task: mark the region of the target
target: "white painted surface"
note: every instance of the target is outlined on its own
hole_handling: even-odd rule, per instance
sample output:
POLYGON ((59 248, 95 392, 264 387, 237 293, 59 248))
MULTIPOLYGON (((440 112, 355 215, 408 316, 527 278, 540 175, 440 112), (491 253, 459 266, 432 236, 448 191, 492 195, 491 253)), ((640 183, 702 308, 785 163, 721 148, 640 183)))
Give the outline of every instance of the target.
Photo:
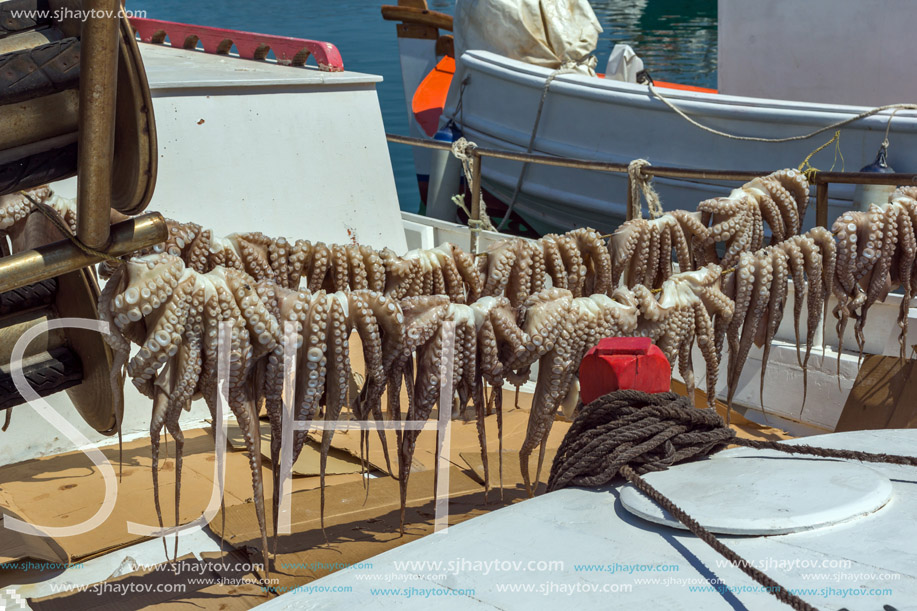
MULTIPOLYGON (((705 169, 773 171, 799 165, 803 159, 831 136, 827 133, 807 140, 779 144, 735 141, 696 128, 649 94, 647 86, 573 74, 561 74, 551 84, 534 144, 535 153, 624 164, 641 157, 655 165, 705 169)), ((529 143, 545 82, 552 71, 481 51, 465 53, 455 79, 471 76, 464 93, 460 125, 466 138, 482 147, 524 152, 529 143)), ((605 231, 613 230, 626 215, 626 175, 532 165, 528 168, 516 209, 538 229, 563 230, 586 225, 605 231)), ((661 89, 658 90, 698 122, 732 134, 775 138, 799 135, 855 115, 866 108, 823 103, 819 104, 661 89)), ((847 171, 860 168, 874 160, 891 111, 859 121, 842 130, 840 145, 847 171)), ((694 209, 701 200, 728 194, 733 185, 658 179, 653 182, 666 209, 694 209)), ((917 112, 905 111, 896 113, 890 134, 889 164, 900 172, 917 172, 917 112)), ((487 158, 482 167, 485 186, 506 202, 511 197, 522 165, 518 163, 487 158)), ((849 208, 854 190, 848 184, 830 187, 829 222, 849 208)), ((820 170, 830 167, 834 154, 826 150, 811 160, 820 170)), ((453 87, 442 121, 456 114, 457 98, 453 87)), ((814 206, 810 206, 808 224, 814 223, 814 206)))
MULTIPOLYGON (((167 562, 161 539, 150 539, 83 562, 61 571, 48 579, 46 570, 41 574, 42 580, 31 583, 10 583, 3 586, 4 590, 8 588, 15 591, 24 598, 40 598, 108 580, 140 570, 146 570, 167 562)), ((191 554, 200 560, 203 553, 220 553, 221 547, 219 539, 207 529, 183 534, 179 537, 178 558, 191 554)), ((170 537, 167 541, 170 556, 174 551, 174 539, 170 537)), ((169 570, 166 566, 160 570, 169 570)))
POLYGON ((917 4, 910 0, 797 0, 720 0, 718 8, 718 89, 726 94, 787 100, 873 106, 917 101, 912 53, 907 46, 894 42, 910 39, 917 14, 917 4))
MULTIPOLYGON (((369 559, 371 569, 345 569, 310 584, 315 590, 286 594, 262 606, 266 610, 361 608, 438 609, 555 609, 559 608, 596 609, 728 609, 781 610, 787 608, 692 534, 643 521, 621 509, 619 484, 596 489, 567 489, 544 495, 487 514, 449 528, 445 535, 425 537, 369 559), (405 561, 443 562, 440 569, 405 565, 405 561), (415 589, 412 595, 379 593, 385 588, 415 589), (519 568, 495 570, 493 562, 519 562, 519 568), (562 566, 539 570, 538 561, 561 562, 562 566), (583 570, 585 564, 617 570, 583 570), (350 593, 333 592, 333 587, 350 587, 350 593)), ((812 589, 801 597, 820 609, 876 610, 888 603, 900 611, 915 608, 917 581, 917 473, 913 466, 871 465, 893 483, 893 500, 880 510, 864 517, 825 528, 778 536, 723 538, 726 544, 785 587, 812 589), (868 594, 868 590, 887 588, 892 592, 868 594)), ((841 433, 804 440, 818 446, 912 455, 917 444, 917 430, 841 433)), ((723 453, 738 460, 756 451, 741 449, 723 453)), ((818 495, 820 489, 796 490, 799 495, 818 495)), ((723 485, 711 477, 708 486, 723 485)))
MULTIPOLYGON (((707 530, 719 534, 766 536, 811 530, 855 519, 879 510, 891 499, 892 485, 885 476, 866 466, 850 462, 819 460, 801 460, 776 451, 763 451, 740 459, 716 454, 708 459, 686 464, 677 469, 650 473, 643 476, 645 481, 670 499, 678 499, 677 505, 707 530), (800 494, 800 491, 817 491, 817 494, 800 494)), ((687 530, 685 526, 628 483, 620 490, 622 507, 636 516, 654 523, 687 530)))
MULTIPOLYGON (((436 63, 435 51, 436 41, 432 39, 403 38, 399 36, 398 44, 404 94, 410 136, 419 138, 428 136, 413 115, 412 102, 415 92, 422 81, 433 68, 436 63)), ((426 176, 430 175, 431 150, 419 147, 412 147, 417 175, 426 176)))
MULTIPOLYGON (((381 79, 377 76, 348 72, 333 73, 140 44, 153 95, 159 142, 159 175, 153 200, 148 208, 180 221, 195 221, 220 235, 257 230, 269 235, 345 244, 353 240, 378 248, 389 247, 402 254, 407 248, 375 85, 381 79)), ((0 436, 0 454, 5 464, 78 449, 74 442, 52 429, 26 405, 13 409, 11 428, 0 436)), ((151 402, 129 383, 125 385, 124 433, 127 440, 148 435, 151 402)), ((118 438, 100 436, 80 420, 64 392, 47 399, 54 409, 67 416, 91 445, 116 443, 118 438)), ((183 428, 199 427, 210 414, 200 399, 182 419, 183 428)), ((55 191, 70 198, 76 195, 76 179, 55 183, 55 191)))
MULTIPOLYGON (((154 196, 148 208, 180 221, 194 221, 223 235, 235 232, 259 231, 267 235, 339 243, 355 240, 376 248, 389 247, 400 253, 405 250, 396 190, 375 85, 381 77, 350 72, 331 73, 305 68, 296 68, 152 45, 140 44, 152 91, 159 143, 159 173, 154 196)), ((75 195, 75 178, 54 187, 64 196, 75 195)))
MULTIPOLYGON (((85 447, 100 447, 118 444, 118 435, 103 436, 87 425, 79 416, 65 391, 45 398, 49 405, 60 414, 64 415, 88 442, 81 446, 52 427, 29 406, 25 404, 13 408, 10 428, 4 433, 0 433, 0 453, 3 465, 12 464, 39 457, 75 451, 85 447)), ((125 409, 122 427, 125 442, 142 438, 148 439, 152 406, 152 401, 138 392, 131 382, 127 382, 124 389, 125 409)), ((190 412, 182 415, 181 425, 184 430, 203 427, 210 416, 204 400, 193 402, 190 412)))

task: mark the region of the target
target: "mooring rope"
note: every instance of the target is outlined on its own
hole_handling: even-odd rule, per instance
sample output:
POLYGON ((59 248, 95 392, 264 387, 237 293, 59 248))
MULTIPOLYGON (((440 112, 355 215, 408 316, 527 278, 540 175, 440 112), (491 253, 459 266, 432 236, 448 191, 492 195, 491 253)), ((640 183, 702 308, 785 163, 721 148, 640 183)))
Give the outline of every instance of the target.
MULTIPOLYGON (((452 153, 462 164, 468 192, 474 193, 475 186, 473 177, 474 163, 480 163, 480 159, 476 159, 467 151, 477 149, 477 144, 469 141, 463 137, 461 137, 452 143, 452 153)), ((452 197, 452 202, 466 214, 469 220, 469 227, 474 231, 484 230, 498 232, 486 211, 482 193, 479 207, 480 219, 474 219, 472 213, 465 204, 464 195, 458 194, 452 197)))
POLYGON ((761 441, 739 438, 713 409, 696 409, 689 398, 673 393, 650 394, 634 390, 620 390, 601 397, 582 408, 562 441, 551 469, 547 488, 551 491, 574 485, 595 486, 607 484, 620 475, 687 527, 693 533, 783 602, 800 611, 815 611, 814 607, 793 594, 731 550, 672 501, 645 481, 640 475, 650 472, 665 470, 672 465, 712 454, 731 444, 757 449, 768 449, 794 454, 902 465, 917 466, 917 457, 881 454, 761 441))
POLYGON ((887 110, 917 110, 917 104, 907 104, 903 103, 886 105, 873 108, 846 119, 828 125, 805 134, 779 138, 772 138, 734 135, 702 124, 689 116, 671 101, 657 91, 650 79, 646 84, 652 94, 680 116, 696 127, 713 134, 735 140, 771 143, 781 143, 804 140, 825 132, 837 129, 887 110))
POLYGON ((647 159, 635 159, 628 164, 629 187, 628 192, 628 210, 632 219, 642 219, 642 205, 640 197, 641 191, 645 200, 651 219, 658 219, 664 212, 660 198, 651 183, 651 177, 643 172, 643 168, 651 165, 647 159))

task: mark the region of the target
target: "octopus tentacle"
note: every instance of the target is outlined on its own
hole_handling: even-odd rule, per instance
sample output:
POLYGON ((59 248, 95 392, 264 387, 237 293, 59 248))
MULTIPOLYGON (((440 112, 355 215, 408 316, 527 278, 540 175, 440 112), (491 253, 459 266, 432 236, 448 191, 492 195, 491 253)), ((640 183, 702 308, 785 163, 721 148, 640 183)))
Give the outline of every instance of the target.
POLYGON ((310 291, 315 292, 322 290, 325 283, 325 279, 332 264, 332 252, 324 243, 320 242, 313 246, 312 259, 307 284, 310 291))
MULTIPOLYGON (((345 296, 340 293, 327 296, 329 308, 328 325, 326 335, 329 348, 328 370, 325 389, 326 403, 324 423, 333 423, 339 420, 342 408, 346 404, 350 378, 352 374, 350 364, 348 339, 350 334, 349 316, 349 305, 345 296)), ((320 466, 321 492, 321 526, 324 533, 324 511, 325 505, 324 484, 328 453, 329 453, 334 430, 326 427, 322 432, 320 466)))
POLYGON ((761 328, 755 342, 759 346, 763 344, 763 348, 759 394, 762 410, 764 406, 763 398, 765 374, 773 339, 783 316, 787 290, 787 281, 789 274, 787 253, 783 250, 776 248, 770 252, 770 258, 772 262, 772 281, 770 291, 770 298, 767 310, 767 326, 761 328), (763 341, 761 338, 760 331, 764 331, 763 341))

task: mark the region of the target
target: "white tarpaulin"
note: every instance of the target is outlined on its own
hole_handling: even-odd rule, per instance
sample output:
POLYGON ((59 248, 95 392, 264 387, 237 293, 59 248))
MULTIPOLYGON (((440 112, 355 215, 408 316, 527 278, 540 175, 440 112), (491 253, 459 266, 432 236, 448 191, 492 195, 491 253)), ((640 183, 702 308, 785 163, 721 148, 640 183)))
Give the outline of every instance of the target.
POLYGON ((467 50, 484 50, 536 65, 554 69, 571 68, 593 75, 596 60, 592 55, 602 28, 587 0, 456 0, 454 20, 454 36, 456 59, 467 50))

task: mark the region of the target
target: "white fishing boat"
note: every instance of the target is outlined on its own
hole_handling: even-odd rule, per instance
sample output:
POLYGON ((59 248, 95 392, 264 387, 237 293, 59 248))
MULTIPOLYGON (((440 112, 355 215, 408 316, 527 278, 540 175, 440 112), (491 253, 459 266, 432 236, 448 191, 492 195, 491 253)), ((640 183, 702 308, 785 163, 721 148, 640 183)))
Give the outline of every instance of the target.
MULTIPOLYGON (((805 10, 818 15, 818 26, 805 19, 779 19, 774 16, 795 13, 790 3, 766 7, 754 2, 719 2, 718 88, 714 90, 657 81, 653 88, 635 81, 638 69, 631 56, 617 78, 611 73, 618 58, 613 52, 607 74, 585 74, 550 64, 546 57, 585 60, 584 39, 596 36, 588 3, 549 2, 541 9, 525 3, 513 7, 498 0, 480 3, 458 2, 456 24, 454 57, 439 30, 453 30, 451 17, 426 10, 426 3, 409 0, 383 9, 384 18, 401 22, 398 32, 403 81, 412 136, 429 138, 451 121, 465 138, 484 148, 625 165, 642 158, 659 167, 759 171, 775 167, 796 167, 840 129, 839 141, 811 160, 817 168, 854 171, 871 164, 888 132, 888 164, 900 173, 917 171, 917 113, 912 109, 890 109, 857 119, 877 106, 916 102, 909 58, 870 37, 852 45, 847 34, 852 23, 868 23, 886 33, 901 27, 915 6, 908 3, 817 2, 807 4, 805 10), (782 142, 766 142, 753 139, 791 139, 845 121, 850 122, 808 138, 782 142), (475 18, 475 11, 503 12, 504 20, 475 18), (499 38, 530 43, 515 50, 499 38)), ((493 159, 481 169, 491 216, 503 218, 509 205, 525 225, 539 234, 587 226, 610 232, 626 217, 627 175, 493 159)), ((686 179, 656 178, 655 185, 667 210, 692 209, 698 201, 727 194, 730 185, 694 177, 686 179)), ((439 178, 441 163, 430 169, 430 152, 414 152, 421 195, 436 217, 453 219, 456 211, 427 193, 429 181, 455 189, 455 178, 439 178)), ((855 190, 841 185, 831 190, 829 221, 851 208, 855 190)), ((642 68, 652 75, 652 64, 642 68)))
MULTIPOLYGON (((470 251, 474 240, 480 250, 507 236, 400 212, 375 88, 380 77, 347 71, 331 43, 290 39, 161 22, 133 20, 156 121, 158 179, 147 209, 212 228, 216 236, 249 231, 329 243, 360 244, 399 253, 451 243, 470 251), (284 66, 303 63, 307 50, 318 59, 317 66, 284 66), (264 61, 270 49, 276 59, 264 61)), ((256 582, 232 583, 237 573, 214 571, 182 596, 144 580, 143 569, 164 560, 151 501, 149 447, 151 400, 129 383, 124 387, 124 417, 120 427, 125 443, 122 480, 115 478, 118 453, 109 420, 117 413, 106 384, 112 363, 110 355, 81 356, 81 370, 70 369, 70 390, 92 392, 96 402, 61 392, 45 397, 46 407, 15 406, 0 442, 0 500, 4 516, 0 537, 0 607, 93 607, 104 594, 106 604, 141 608, 155 604, 250 607, 265 601, 266 592, 256 582), (41 529, 77 524, 103 516, 87 534, 46 537, 9 529, 9 518, 38 519, 41 529)), ((390 477, 373 478, 373 496, 367 495, 356 442, 351 435, 348 480, 330 488, 331 547, 323 545, 316 471, 293 482, 294 536, 282 544, 280 573, 293 574, 274 594, 300 586, 337 569, 342 553, 355 562, 434 529, 423 508, 434 502, 427 496, 415 497, 415 532, 397 537, 397 488, 390 477)), ((252 489, 243 444, 230 433, 225 500, 222 525, 217 517, 219 469, 208 433, 214 427, 205 402, 197 399, 180 420, 186 436, 185 489, 180 522, 186 524, 202 519, 204 528, 181 533, 175 555, 199 564, 226 551, 250 567, 261 556, 244 552, 262 545, 253 530, 252 489)), ((784 417, 779 423, 799 434, 834 430, 858 371, 856 354, 832 355, 830 336, 825 359, 810 364, 807 412, 795 412, 802 382, 795 364, 795 338, 786 316, 773 350, 765 393, 769 413, 784 417), (839 358, 843 362, 840 390, 833 372, 839 358)), ((860 474, 864 486, 854 494, 852 515, 833 515, 836 522, 859 516, 887 532, 900 532, 902 510, 913 491, 885 466, 880 475, 860 474)), ((866 328, 868 353, 897 356, 897 303, 892 299, 876 305, 866 328)), ((64 241, 13 256, 32 273, 48 274, 47 266, 105 258, 64 241)), ((74 293, 71 286, 50 309, 43 307, 3 313, 5 329, 18 334, 38 322, 63 316, 70 300, 93 306, 98 294, 74 293)), ((450 467, 455 503, 464 504, 451 515, 453 521, 464 520, 485 505, 475 464, 466 468, 450 467)), ((153 242, 159 218, 152 215, 114 224, 109 254, 122 254, 153 242)), ((531 509, 541 517, 596 493, 568 489, 491 516, 499 528, 531 509)), ((60 333, 42 333, 26 356, 40 362, 59 349, 74 350, 88 342, 60 333)), ((910 441, 906 434, 881 432, 852 438, 851 448, 882 451, 910 441)), ((449 425, 473 441, 471 447, 452 440, 454 455, 436 457, 454 465, 478 452, 474 423, 449 425)), ((738 403, 757 404, 756 352, 752 353, 739 386, 738 403)), ((518 435, 506 446, 513 458, 525 432, 528 412, 507 409, 507 428, 518 435)), ((742 430, 763 440, 785 434, 739 419, 742 430)), ((619 545, 642 549, 646 531, 629 526, 619 545)), ((66 200, 82 189, 73 179, 53 183, 54 193, 66 200)), ((903 575, 910 559, 903 552, 880 567, 903 575)), ((601 507, 584 503, 583 512, 607 523, 608 498, 601 507)), ((42 133, 54 146, 75 144, 66 128, 63 135, 42 133)), ((327 597, 314 600, 317 606, 336 607, 353 601, 327 597)), ((525 495, 520 482, 507 489, 507 504, 525 495)), ((433 484, 432 462, 420 459, 427 472, 412 478, 433 484)), ((668 560, 673 553, 656 546, 646 553, 668 560)), ((907 583, 895 591, 894 604, 914 589, 907 583)), ((768 538, 750 538, 764 543, 753 551, 769 555, 768 538)), ((77 115, 65 102, 64 128, 77 115)), ((871 550, 854 559, 865 564, 875 563, 871 550)), ((296 597, 277 600, 280 606, 305 604, 296 597)), ((5 337, 3 358, 13 361, 9 339, 5 337)), ((540 548, 519 547, 515 554, 543 553, 540 548)), ((345 449, 348 437, 339 431, 335 443, 345 449)), ((29 27, 30 47, 43 45, 29 27)), ((524 404, 535 385, 523 384, 524 404)), ((821 554, 818 540, 804 553, 821 554)), ((488 437, 493 432, 495 416, 488 416, 488 437)), ((162 469, 160 489, 171 482, 162 469)), ((411 558, 423 552, 404 545, 411 558)), ((445 539, 429 536, 423 546, 445 539)), ((54 36, 39 28, 38 37, 54 36)))

